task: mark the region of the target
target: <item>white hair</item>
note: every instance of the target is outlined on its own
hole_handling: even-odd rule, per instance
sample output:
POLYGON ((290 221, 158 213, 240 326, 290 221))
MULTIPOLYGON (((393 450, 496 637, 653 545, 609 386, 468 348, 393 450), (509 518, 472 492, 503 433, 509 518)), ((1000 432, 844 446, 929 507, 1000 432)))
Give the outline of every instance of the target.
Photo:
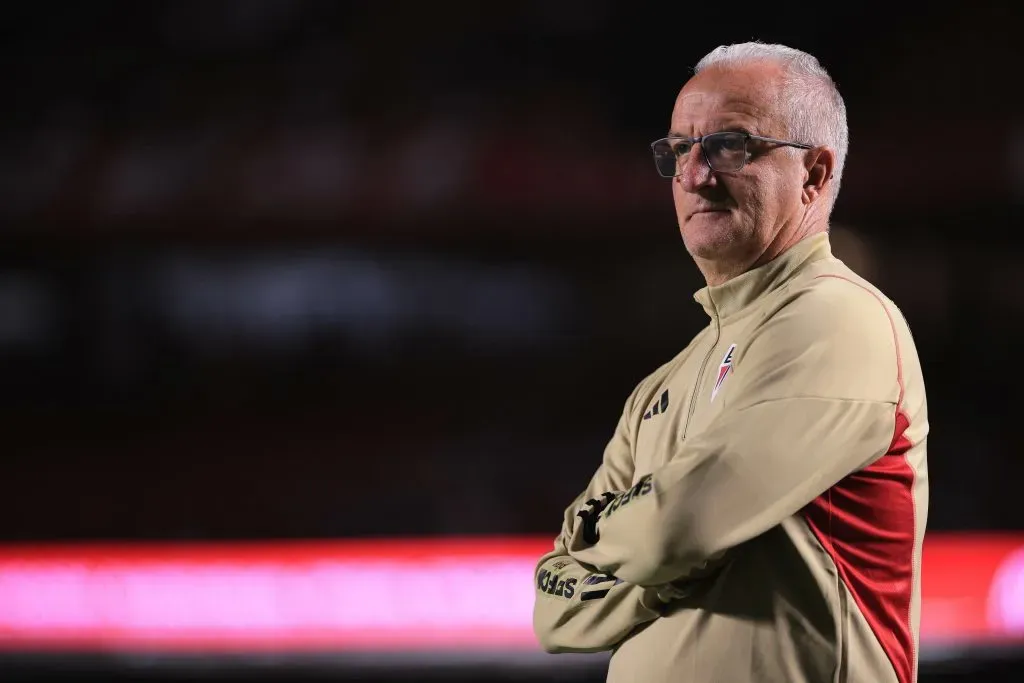
POLYGON ((781 44, 768 44, 755 41, 745 43, 719 46, 703 57, 694 68, 694 75, 713 65, 736 65, 770 61, 784 67, 783 91, 777 94, 786 108, 786 134, 792 141, 819 146, 829 146, 835 154, 831 193, 828 199, 829 212, 837 198, 849 144, 849 136, 845 103, 830 75, 813 55, 781 44))

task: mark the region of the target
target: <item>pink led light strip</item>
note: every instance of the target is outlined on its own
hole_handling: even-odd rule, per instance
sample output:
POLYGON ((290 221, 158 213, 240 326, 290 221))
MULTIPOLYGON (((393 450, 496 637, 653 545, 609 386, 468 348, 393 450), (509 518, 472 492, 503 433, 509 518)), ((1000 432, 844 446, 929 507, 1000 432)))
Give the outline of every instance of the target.
MULTIPOLYGON (((88 545, 0 547, 0 649, 11 651, 65 650, 201 652, 237 651, 538 649, 531 631, 534 563, 550 546, 548 539, 492 538, 422 541, 161 545, 88 545)), ((1024 635, 1024 537, 932 537, 926 543, 922 641, 999 640, 1024 635)))

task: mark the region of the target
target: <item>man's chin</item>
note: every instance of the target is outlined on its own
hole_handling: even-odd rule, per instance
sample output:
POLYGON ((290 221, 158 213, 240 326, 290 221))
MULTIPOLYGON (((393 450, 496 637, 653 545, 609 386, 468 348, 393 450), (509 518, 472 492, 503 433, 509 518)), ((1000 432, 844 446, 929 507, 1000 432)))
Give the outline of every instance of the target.
POLYGON ((694 221, 688 221, 680 230, 686 250, 693 258, 708 261, 728 260, 745 251, 750 241, 749 236, 745 236, 732 222, 723 222, 718 225, 710 225, 704 222, 698 224, 694 221))
MULTIPOLYGON (((719 218, 707 219, 705 214, 701 214, 686 221, 680 229, 681 235, 687 249, 693 256, 707 259, 716 257, 734 248, 738 239, 735 228, 730 221, 725 221, 719 218)), ((723 213, 722 216, 728 217, 729 213, 723 213)))

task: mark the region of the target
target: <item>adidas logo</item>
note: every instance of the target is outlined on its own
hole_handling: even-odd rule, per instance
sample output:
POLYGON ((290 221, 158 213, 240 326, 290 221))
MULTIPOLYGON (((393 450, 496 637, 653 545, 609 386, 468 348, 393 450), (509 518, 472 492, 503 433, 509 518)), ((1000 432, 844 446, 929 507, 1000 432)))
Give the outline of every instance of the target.
POLYGON ((581 585, 586 586, 604 584, 615 582, 610 586, 581 592, 580 599, 582 601, 601 599, 607 596, 612 587, 622 584, 623 580, 608 574, 596 574, 587 577, 581 585))
POLYGON ((645 420, 649 419, 658 414, 666 412, 669 405, 669 393, 667 388, 661 395, 659 400, 643 415, 643 419, 645 420))

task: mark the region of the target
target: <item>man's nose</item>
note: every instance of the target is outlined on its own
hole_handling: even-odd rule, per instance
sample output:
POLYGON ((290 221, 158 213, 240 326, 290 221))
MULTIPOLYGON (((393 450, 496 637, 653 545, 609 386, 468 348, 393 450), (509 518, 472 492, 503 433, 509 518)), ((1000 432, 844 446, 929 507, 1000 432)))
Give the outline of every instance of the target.
POLYGON ((702 144, 698 143, 693 146, 686 155, 677 161, 679 174, 676 179, 680 182, 684 190, 688 192, 694 192, 712 182, 714 175, 707 160, 702 144))

